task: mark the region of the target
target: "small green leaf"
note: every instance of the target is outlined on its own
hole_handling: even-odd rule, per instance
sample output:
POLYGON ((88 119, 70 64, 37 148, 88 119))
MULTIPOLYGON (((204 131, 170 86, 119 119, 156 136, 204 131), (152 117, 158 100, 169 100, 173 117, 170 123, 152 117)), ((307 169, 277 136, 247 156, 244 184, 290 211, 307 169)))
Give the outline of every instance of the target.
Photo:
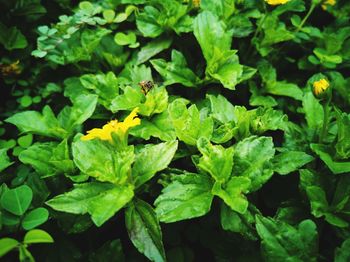
POLYGON ((25 230, 29 230, 34 228, 42 224, 47 221, 49 214, 48 210, 44 208, 40 207, 33 210, 32 210, 25 215, 22 222, 22 225, 25 230))
POLYGON ((31 134, 27 134, 27 135, 19 137, 17 141, 20 146, 24 148, 28 148, 32 143, 33 139, 33 135, 31 134))
POLYGON ((122 46, 124 45, 128 45, 132 44, 136 42, 136 37, 135 33, 131 32, 127 33, 127 34, 120 32, 119 32, 115 35, 114 39, 115 43, 122 46))
POLYGON ((32 200, 33 194, 31 188, 25 185, 23 185, 16 188, 7 190, 2 194, 1 199, 1 205, 4 209, 13 214, 20 216, 24 214, 28 208, 32 200))
POLYGON ((2 148, 4 149, 0 149, 0 172, 13 164, 15 162, 10 162, 10 160, 7 154, 7 150, 9 149, 5 148, 2 148))
POLYGON ((126 210, 125 215, 125 221, 128 232, 130 239, 136 248, 142 253, 149 259, 157 262, 166 261, 164 248, 163 246, 161 229, 156 214, 151 206, 145 202, 136 198, 126 210))
POLYGON ((297 170, 314 159, 313 157, 303 152, 299 151, 286 151, 276 155, 273 159, 273 167, 274 171, 275 171, 281 175, 285 175, 297 170))
POLYGON ((350 260, 350 238, 344 240, 341 246, 341 247, 336 248, 335 255, 335 262, 346 262, 350 260))
POLYGON ((106 9, 108 10, 104 10, 103 13, 103 17, 108 23, 112 23, 115 17, 115 11, 111 9, 106 9))
POLYGON ((19 243, 17 240, 10 238, 3 238, 1 239, 0 240, 0 257, 2 257, 15 248, 18 247, 19 243))
POLYGON ((25 244, 44 243, 53 243, 54 241, 52 237, 46 232, 43 230, 38 229, 34 229, 27 232, 24 237, 23 243, 25 244))

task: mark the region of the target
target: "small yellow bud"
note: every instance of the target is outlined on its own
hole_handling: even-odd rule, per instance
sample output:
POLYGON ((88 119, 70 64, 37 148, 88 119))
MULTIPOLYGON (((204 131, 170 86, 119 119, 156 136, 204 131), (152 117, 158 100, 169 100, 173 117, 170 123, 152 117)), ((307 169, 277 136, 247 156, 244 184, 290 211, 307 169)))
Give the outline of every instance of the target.
POLYGON ((276 5, 285 4, 290 1, 288 0, 265 0, 265 2, 266 2, 270 5, 276 5))
POLYGON ((336 4, 336 0, 325 0, 322 5, 322 9, 326 10, 327 8, 327 6, 334 6, 336 4))
POLYGON ((328 81, 325 79, 323 78, 317 81, 313 82, 313 92, 316 97, 318 97, 322 96, 329 87, 330 85, 328 81))

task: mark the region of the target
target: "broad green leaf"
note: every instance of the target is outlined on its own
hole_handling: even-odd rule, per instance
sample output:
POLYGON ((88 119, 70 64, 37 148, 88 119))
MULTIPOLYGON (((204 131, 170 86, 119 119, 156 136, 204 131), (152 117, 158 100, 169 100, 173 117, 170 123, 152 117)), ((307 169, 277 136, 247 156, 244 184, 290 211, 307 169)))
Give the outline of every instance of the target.
POLYGON ((215 55, 216 50, 220 50, 222 54, 223 53, 230 50, 231 46, 232 38, 232 32, 228 30, 223 22, 218 19, 218 17, 209 11, 204 11, 197 16, 194 21, 194 34, 202 50, 204 57, 208 63, 215 55))
POLYGON ((130 134, 137 137, 140 137, 146 140, 149 140, 151 136, 158 138, 163 141, 172 141, 176 139, 176 136, 174 128, 170 119, 168 111, 165 111, 161 113, 154 116, 149 120, 145 119, 141 119, 141 124, 132 128, 129 133, 130 134))
POLYGON ((166 49, 171 45, 172 41, 172 39, 167 37, 167 38, 160 37, 148 43, 144 46, 141 49, 137 54, 137 58, 136 65, 142 64, 143 63, 147 61, 152 57, 156 55, 166 49))
POLYGON ((28 43, 25 37, 17 27, 6 27, 4 24, 0 23, 0 43, 8 50, 18 49, 22 49, 26 47, 28 43))
POLYGON ((2 194, 0 202, 2 207, 3 208, 9 212, 16 215, 20 216, 24 214, 30 205, 33 195, 31 188, 26 185, 22 185, 18 187, 13 189, 9 189, 7 190, 2 194))
POLYGON ((348 114, 344 113, 343 113, 339 110, 335 110, 336 114, 337 122, 338 129, 337 142, 335 146, 336 152, 338 157, 342 159, 346 159, 350 157, 350 119, 348 114))
POLYGON ((196 105, 192 105, 187 109, 185 102, 180 99, 176 99, 170 104, 168 109, 171 121, 175 129, 176 134, 179 139, 187 144, 195 146, 197 141, 200 137, 204 137, 210 139, 213 131, 213 122, 212 118, 208 117, 204 118, 201 117, 196 105))
POLYGON ((323 123, 323 118, 324 114, 323 109, 319 101, 314 96, 311 91, 310 91, 305 94, 304 95, 302 102, 303 108, 305 115, 306 120, 309 128, 316 131, 317 130, 321 128, 323 123))
POLYGON ((60 125, 54 114, 49 106, 45 106, 43 109, 42 114, 36 111, 27 111, 18 113, 6 119, 5 121, 12 124, 16 125, 18 129, 22 132, 28 132, 40 135, 52 137, 61 139, 67 137, 67 132, 60 125))
POLYGON ((10 238, 3 238, 1 239, 0 240, 0 257, 2 257, 15 248, 19 245, 19 242, 17 240, 10 238))
POLYGON ((24 148, 28 148, 32 143, 33 139, 33 135, 32 134, 28 134, 23 136, 22 136, 17 139, 18 144, 22 147, 24 148))
POLYGON ((84 173, 102 182, 108 182, 116 184, 124 184, 127 180, 131 171, 131 166, 134 161, 134 151, 133 146, 129 146, 125 151, 118 151, 110 143, 96 139, 85 141, 81 141, 81 136, 77 135, 72 145, 73 160, 77 167, 84 173))
POLYGON ((334 174, 338 174, 350 172, 350 162, 344 162, 336 161, 332 158, 332 154, 330 149, 324 145, 318 144, 311 144, 310 146, 311 148, 320 158, 334 174))
POLYGON ((201 9, 209 11, 215 14, 219 17, 224 19, 230 17, 234 11, 235 9, 235 1, 233 0, 219 0, 215 1, 207 0, 202 0, 201 2, 200 0, 200 5, 201 9))
POLYGON ((97 103, 97 95, 79 95, 73 102, 73 107, 66 106, 59 114, 57 118, 61 126, 70 133, 79 125, 86 121, 92 115, 95 110, 97 103))
POLYGON ((23 243, 29 245, 27 244, 42 243, 53 243, 54 241, 52 237, 46 232, 44 230, 36 229, 32 229, 25 234, 23 241, 23 243))
POLYGON ((75 167, 74 163, 71 159, 70 154, 70 148, 68 144, 68 141, 69 140, 65 139, 53 149, 51 158, 47 161, 48 163, 53 165, 57 171, 65 174, 66 175, 73 173, 74 173, 75 169, 75 167))
POLYGON ((197 140, 197 149, 201 152, 202 156, 199 161, 198 167, 207 172, 219 183, 224 183, 228 181, 231 175, 232 171, 234 150, 232 146, 226 149, 220 145, 212 145, 208 139, 202 137, 197 140))
POLYGON ((22 163, 30 165, 36 170, 41 177, 46 177, 53 176, 59 173, 54 164, 50 163, 50 160, 53 156, 54 149, 59 145, 55 142, 46 142, 44 143, 35 143, 28 148, 22 151, 19 155, 19 159, 22 163))
POLYGON ((251 128, 255 135, 256 134, 261 134, 269 130, 285 130, 287 125, 287 120, 288 122, 287 116, 283 112, 278 110, 274 110, 273 108, 264 108, 260 107, 258 108, 252 112, 252 118, 250 122, 251 128), (254 119, 253 117, 254 114, 254 119))
POLYGON ((234 155, 233 160, 234 164, 233 169, 233 175, 246 177, 251 180, 251 185, 249 189, 250 192, 258 190, 261 187, 269 180, 273 173, 273 169, 270 160, 274 157, 275 151, 273 143, 271 137, 263 137, 251 136, 241 141, 235 146, 234 151, 234 155))
POLYGON ((340 247, 336 248, 335 254, 335 258, 334 261, 337 262, 346 262, 350 260, 350 238, 349 238, 345 240, 340 247))
POLYGON ((257 239, 257 235, 254 227, 255 219, 254 215, 249 209, 243 214, 234 211, 228 206, 224 203, 222 203, 220 210, 220 221, 223 229, 229 231, 236 232, 234 233, 239 233, 245 237, 249 239, 255 240, 257 239))
POLYGON ((314 159, 313 157, 303 152, 299 151, 285 151, 275 156, 272 161, 273 163, 273 167, 274 171, 275 171, 281 175, 285 175, 297 170, 314 159))
POLYGON ((139 114, 145 116, 152 116, 152 115, 164 112, 167 109, 168 105, 168 94, 164 86, 155 86, 148 92, 146 96, 146 100, 141 104, 139 106, 139 114))
POLYGON ((233 210, 243 215, 247 210, 249 202, 243 194, 249 192, 249 188, 251 184, 250 179, 245 177, 240 177, 234 176, 224 185, 219 182, 215 182, 212 191, 213 194, 218 196, 233 210))
POLYGON ((91 183, 77 184, 75 185, 73 190, 64 194, 54 197, 45 203, 55 210, 75 214, 84 214, 89 213, 91 216, 94 223, 98 226, 100 226, 110 218, 117 212, 127 203, 131 200, 134 194, 133 191, 133 186, 129 185, 121 186, 116 186, 110 183, 90 182, 91 183))
POLYGON ((110 105, 112 100, 119 95, 119 86, 118 79, 113 72, 109 72, 106 74, 85 74, 79 78, 81 83, 85 88, 93 91, 98 97, 98 102, 104 106, 105 108, 110 109, 110 105))
POLYGON ((155 212, 151 206, 142 200, 136 199, 130 205, 125 212, 125 221, 128 232, 130 239, 139 252, 143 253, 146 257, 152 261, 166 261, 164 247, 163 248, 161 228, 155 212))
POLYGON ((9 149, 4 148, 2 149, 0 149, 0 172, 13 164, 15 162, 10 162, 10 160, 7 154, 7 150, 9 149))
POLYGON ((163 77, 164 81, 164 85, 171 85, 177 83, 181 84, 188 87, 192 87, 196 86, 196 85, 199 80, 198 78, 190 68, 188 68, 187 63, 183 54, 173 48, 171 58, 172 56, 172 62, 167 62, 163 59, 154 59, 150 61, 153 66, 159 74, 163 77))
POLYGON ((235 111, 234 107, 224 96, 220 95, 220 94, 216 96, 207 94, 206 97, 210 101, 211 109, 211 114, 213 118, 221 122, 222 123, 226 123, 234 121, 236 121, 235 111))
POLYGON ((213 184, 212 180, 207 176, 202 174, 186 173, 184 174, 171 176, 171 181, 162 191, 162 192, 155 201, 156 211, 158 217, 161 222, 169 223, 183 220, 202 216, 209 212, 213 197, 211 191, 213 184))
POLYGON ((258 233, 262 240, 263 254, 267 261, 288 261, 299 262, 306 261, 315 262, 317 261, 318 237, 317 227, 313 221, 307 220, 302 221, 298 226, 294 227, 286 223, 257 215, 256 218, 256 228, 258 233))
POLYGON ((138 152, 135 157, 135 162, 132 169, 132 174, 134 182, 136 188, 140 186, 149 180, 158 172, 166 168, 170 163, 175 154, 178 147, 178 141, 170 141, 172 142, 167 142, 154 145, 147 145, 138 152))
POLYGON ((151 6, 147 6, 144 8, 144 12, 143 12, 137 16, 136 23, 138 30, 146 37, 150 37, 154 38, 160 35, 163 31, 163 30, 159 24, 158 25, 157 19, 160 15, 160 14, 159 10, 151 6))
POLYGON ((117 96, 111 101, 110 110, 115 113, 116 112, 120 110, 131 110, 135 108, 136 107, 140 106, 142 100, 143 100, 144 96, 141 91, 140 88, 135 88, 128 86, 124 88, 124 93, 121 95, 117 96))
POLYGON ((34 228, 42 224, 47 221, 49 214, 48 210, 44 208, 40 207, 33 210, 32 210, 25 215, 22 222, 22 226, 25 230, 29 230, 34 228))

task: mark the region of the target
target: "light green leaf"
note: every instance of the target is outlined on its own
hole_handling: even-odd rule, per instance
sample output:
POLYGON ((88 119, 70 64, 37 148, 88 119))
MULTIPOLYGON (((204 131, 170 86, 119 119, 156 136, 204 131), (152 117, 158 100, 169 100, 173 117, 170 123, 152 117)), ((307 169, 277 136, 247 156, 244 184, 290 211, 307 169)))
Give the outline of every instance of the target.
POLYGON ((30 205, 31 202, 33 197, 33 193, 31 189, 31 188, 26 185, 23 185, 16 188, 7 190, 2 194, 0 202, 2 207, 3 208, 7 211, 15 215, 16 215, 20 216, 24 214, 30 205))
POLYGON ((141 49, 137 54, 137 58, 136 65, 138 65, 143 63, 147 61, 152 57, 156 55, 166 49, 170 46, 172 42, 172 38, 166 38, 160 37, 148 43, 144 46, 141 49))
POLYGON ((155 8, 151 6, 147 6, 144 8, 144 12, 143 12, 137 16, 136 20, 136 24, 139 31, 146 37, 150 37, 154 38, 160 35, 163 31, 163 30, 159 24, 158 25, 157 19, 160 15, 160 11, 155 8))
POLYGON ((323 120, 324 112, 322 107, 318 100, 315 98, 311 91, 310 91, 305 94, 304 95, 302 103, 305 115, 306 120, 309 128, 315 131, 315 132, 322 127, 323 123, 323 120))
POLYGON ((285 151, 275 156, 272 161, 273 163, 273 167, 274 171, 275 171, 281 175, 285 175, 297 170, 314 159, 313 157, 303 152, 299 151, 285 151))
POLYGON ((76 214, 84 214, 89 213, 91 216, 94 223, 98 226, 100 226, 110 218, 126 204, 131 200, 134 194, 133 191, 133 186, 129 185, 121 186, 116 186, 110 183, 90 182, 92 183, 76 184, 73 190, 64 194, 57 196, 45 203, 57 211, 59 211, 76 214))
POLYGON ((174 156, 178 146, 178 141, 170 141, 172 142, 167 142, 154 145, 147 145, 138 152, 135 157, 135 162, 132 171, 132 175, 134 179, 134 183, 136 188, 140 186, 149 180, 158 172, 164 169, 169 165, 171 161, 174 156))
POLYGON ((53 243, 54 241, 52 237, 46 232, 43 230, 38 229, 34 229, 27 232, 24 237, 23 243, 29 245, 27 244, 42 243, 53 243))
POLYGON ((210 139, 213 131, 213 122, 212 118, 208 117, 201 117, 196 105, 192 105, 187 109, 186 105, 184 101, 180 99, 176 99, 170 104, 168 109, 171 121, 175 129, 176 134, 179 139, 187 144, 195 146, 198 138, 203 137, 210 139))
POLYGON ((232 146, 226 149, 220 145, 212 145, 208 139, 202 137, 197 140, 197 149, 201 152, 202 156, 199 161, 198 167, 207 172, 219 183, 223 183, 227 182, 231 175, 232 171, 234 150, 232 146))
POLYGON ((10 238, 3 238, 1 239, 0 240, 0 258, 2 257, 15 248, 19 245, 19 242, 17 240, 10 238))
POLYGON ((125 215, 125 221, 128 232, 130 239, 139 252, 143 253, 146 257, 152 261, 166 261, 164 248, 163 246, 161 229, 156 214, 151 206, 142 200, 136 199, 131 204, 126 210, 125 215))
POLYGON ((115 43, 122 46, 127 45, 134 44, 136 41, 136 37, 135 33, 131 32, 130 32, 126 34, 122 32, 118 32, 115 36, 114 39, 115 43))
POLYGON ((43 109, 42 114, 36 111, 27 111, 18 113, 6 119, 5 121, 12 124, 16 125, 18 129, 22 132, 28 132, 40 135, 52 137, 61 139, 67 137, 67 132, 60 125, 54 114, 49 106, 45 106, 43 109))
POLYGON ((32 210, 25 215, 22 222, 22 226, 25 230, 29 230, 34 228, 42 224, 47 221, 49 214, 48 210, 44 208, 40 207, 33 210, 32 210))
POLYGON ((249 188, 251 183, 250 179, 245 177, 240 177, 234 176, 224 185, 219 182, 215 182, 212 191, 213 194, 218 196, 233 210, 243 215, 247 210, 249 202, 243 194, 249 192, 249 188))
POLYGON ((126 150, 121 151, 117 151, 116 148, 111 145, 107 142, 96 139, 86 141, 82 141, 80 135, 77 135, 72 145, 72 151, 74 163, 84 173, 102 182, 108 182, 116 184, 123 184, 126 182, 131 171, 131 166, 134 161, 134 151, 133 146, 126 147, 126 150))
POLYGON ((236 121, 235 111, 234 107, 224 96, 220 95, 216 96, 207 94, 205 98, 209 99, 211 107, 211 114, 213 118, 221 122, 222 123, 226 123, 234 121, 236 121))
POLYGON ((0 44, 1 44, 8 50, 21 49, 25 48, 28 44, 28 43, 24 35, 16 28, 18 27, 6 27, 4 24, 0 23, 0 44))
POLYGON ((0 149, 0 172, 13 164, 15 162, 10 162, 10 160, 7 154, 7 150, 9 149, 4 148, 2 149, 0 149))
POLYGON ((213 197, 211 191, 213 184, 212 180, 207 176, 202 174, 186 173, 184 174, 171 176, 171 183, 166 186, 162 191, 162 192, 155 201, 156 211, 158 217, 162 222, 169 223, 183 220, 202 216, 209 212, 213 197))
POLYGON ((187 63, 183 54, 173 48, 172 53, 172 62, 167 62, 163 59, 154 59, 150 61, 153 66, 164 79, 164 85, 171 85, 177 83, 181 84, 188 87, 192 87, 196 86, 196 85, 199 80, 192 70, 187 67, 187 63))
POLYGON ((271 137, 263 137, 251 136, 241 141, 235 146, 234 151, 234 156, 233 160, 234 164, 233 169, 233 175, 246 177, 251 180, 251 186, 249 191, 256 191, 269 180, 273 173, 272 165, 271 165, 270 161, 273 157, 275 153, 273 142, 271 137))
POLYGON ((341 247, 336 248, 335 254, 335 258, 334 261, 337 262, 346 262, 350 260, 350 238, 344 240, 341 246, 341 247))

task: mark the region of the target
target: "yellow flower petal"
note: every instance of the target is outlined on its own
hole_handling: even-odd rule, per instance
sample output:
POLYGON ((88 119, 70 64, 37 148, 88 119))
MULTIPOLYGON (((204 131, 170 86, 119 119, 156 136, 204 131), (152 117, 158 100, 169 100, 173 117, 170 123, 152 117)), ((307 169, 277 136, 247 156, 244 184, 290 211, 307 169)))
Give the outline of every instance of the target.
POLYGON ((265 2, 266 2, 270 5, 276 5, 285 4, 291 0, 265 0, 265 2))
POLYGON ((315 96, 319 96, 325 92, 329 87, 330 86, 329 82, 325 79, 324 78, 319 80, 313 83, 313 91, 315 95, 315 96))

